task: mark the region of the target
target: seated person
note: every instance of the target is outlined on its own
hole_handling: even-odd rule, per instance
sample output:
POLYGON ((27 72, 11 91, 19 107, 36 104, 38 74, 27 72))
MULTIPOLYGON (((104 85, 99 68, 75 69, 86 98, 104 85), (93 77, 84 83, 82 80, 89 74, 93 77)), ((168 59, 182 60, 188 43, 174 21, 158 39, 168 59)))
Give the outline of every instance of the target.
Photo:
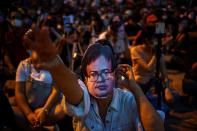
POLYGON ((63 98, 62 104, 66 113, 74 117, 74 123, 73 125, 75 130, 120 130, 147 130, 151 131, 156 130, 164 131, 164 126, 162 120, 154 109, 149 102, 138 85, 128 75, 126 82, 122 82, 121 85, 128 89, 130 91, 125 91, 119 88, 115 85, 115 76, 114 72, 115 66, 114 54, 110 47, 104 43, 98 41, 98 43, 90 45, 87 49, 83 57, 82 64, 82 71, 84 75, 84 82, 78 79, 76 75, 65 66, 62 61, 58 55, 58 48, 52 42, 49 36, 49 31, 47 27, 43 27, 39 30, 36 30, 35 37, 36 41, 29 40, 28 35, 23 39, 29 41, 30 47, 36 51, 39 57, 39 63, 37 63, 36 67, 41 68, 48 69, 52 75, 53 79, 64 95, 64 100, 63 98))
POLYGON ((51 73, 45 70, 41 70, 35 67, 35 63, 38 62, 36 56, 37 58, 37 56, 36 52, 32 51, 32 55, 28 58, 20 62, 20 63, 17 69, 16 76, 16 83, 15 94, 16 106, 12 106, 15 113, 17 121, 17 123, 22 129, 27 130, 35 130, 45 125, 52 125, 57 121, 63 118, 64 114, 62 108, 60 104, 61 98, 61 93, 56 87, 52 80, 51 73))
MULTIPOLYGON (((139 84, 145 94, 146 94, 154 82, 156 70, 157 59, 156 54, 156 50, 154 46, 153 40, 154 40, 152 35, 150 35, 150 33, 145 30, 141 30, 138 34, 135 41, 134 42, 130 49, 131 51, 131 58, 133 67, 133 71, 136 82, 139 84)), ((163 55, 161 55, 160 60, 160 67, 161 77, 164 82, 167 82, 168 80, 167 73, 166 69, 163 55)))

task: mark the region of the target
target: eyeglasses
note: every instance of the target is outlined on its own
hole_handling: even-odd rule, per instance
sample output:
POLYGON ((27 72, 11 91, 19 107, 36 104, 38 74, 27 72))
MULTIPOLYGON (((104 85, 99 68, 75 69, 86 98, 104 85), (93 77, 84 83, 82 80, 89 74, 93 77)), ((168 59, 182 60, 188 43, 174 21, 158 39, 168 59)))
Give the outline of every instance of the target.
POLYGON ((99 71, 91 71, 88 76, 88 80, 91 82, 96 82, 98 79, 100 75, 104 80, 109 80, 112 76, 113 71, 110 69, 104 69, 98 72, 99 71))

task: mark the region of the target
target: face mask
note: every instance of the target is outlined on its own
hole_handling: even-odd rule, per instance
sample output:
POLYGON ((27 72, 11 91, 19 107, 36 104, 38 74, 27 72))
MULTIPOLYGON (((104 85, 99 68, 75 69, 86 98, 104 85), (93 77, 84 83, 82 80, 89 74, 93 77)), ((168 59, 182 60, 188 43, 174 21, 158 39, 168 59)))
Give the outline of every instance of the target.
POLYGON ((168 19, 167 18, 167 15, 163 15, 162 18, 164 20, 168 19))
POLYGON ((22 25, 22 21, 18 19, 14 19, 13 21, 12 19, 12 25, 16 27, 21 27, 22 25))
POLYGON ((109 20, 105 18, 103 21, 103 22, 106 28, 109 24, 109 20))
POLYGON ((40 15, 41 14, 41 10, 39 8, 37 11, 37 15, 40 15))
POLYGON ((32 55, 32 51, 31 50, 27 50, 27 52, 29 55, 30 57, 32 55))

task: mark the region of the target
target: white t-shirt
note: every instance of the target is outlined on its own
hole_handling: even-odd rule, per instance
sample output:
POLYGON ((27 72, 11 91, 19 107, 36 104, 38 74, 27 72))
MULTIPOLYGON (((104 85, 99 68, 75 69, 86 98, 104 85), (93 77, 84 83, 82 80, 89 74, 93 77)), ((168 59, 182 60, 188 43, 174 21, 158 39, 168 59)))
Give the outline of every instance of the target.
POLYGON ((44 105, 46 101, 52 90, 52 78, 51 73, 45 70, 40 70, 39 72, 34 68, 32 62, 31 64, 30 59, 26 59, 26 60, 21 61, 17 69, 16 76, 16 82, 25 82, 25 91, 28 103, 30 104, 30 107, 35 108, 39 107, 44 105))

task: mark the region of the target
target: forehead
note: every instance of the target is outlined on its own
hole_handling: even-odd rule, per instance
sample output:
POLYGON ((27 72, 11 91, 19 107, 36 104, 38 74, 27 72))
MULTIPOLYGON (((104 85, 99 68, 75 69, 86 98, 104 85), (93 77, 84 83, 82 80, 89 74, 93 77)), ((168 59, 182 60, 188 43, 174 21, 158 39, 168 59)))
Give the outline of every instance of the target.
POLYGON ((91 63, 87 65, 87 72, 94 71, 99 71, 105 69, 111 69, 112 68, 111 61, 106 59, 105 57, 101 55, 102 56, 99 56, 96 60, 91 62, 91 63))

